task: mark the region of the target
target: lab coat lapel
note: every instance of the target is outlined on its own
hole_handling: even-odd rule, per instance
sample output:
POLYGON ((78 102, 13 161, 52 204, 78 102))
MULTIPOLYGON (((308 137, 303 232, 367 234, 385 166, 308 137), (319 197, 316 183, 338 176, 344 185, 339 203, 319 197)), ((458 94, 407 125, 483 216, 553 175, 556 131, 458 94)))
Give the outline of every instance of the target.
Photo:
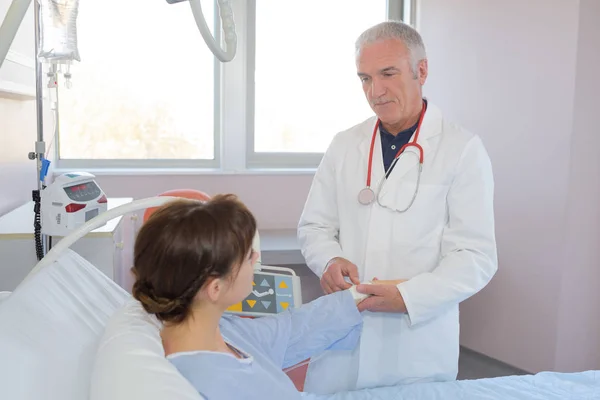
POLYGON ((381 137, 380 133, 378 132, 375 143, 374 149, 373 162, 372 173, 373 175, 371 185, 374 191, 377 191, 378 186, 380 182, 384 179, 385 175, 385 171, 383 161, 381 137))

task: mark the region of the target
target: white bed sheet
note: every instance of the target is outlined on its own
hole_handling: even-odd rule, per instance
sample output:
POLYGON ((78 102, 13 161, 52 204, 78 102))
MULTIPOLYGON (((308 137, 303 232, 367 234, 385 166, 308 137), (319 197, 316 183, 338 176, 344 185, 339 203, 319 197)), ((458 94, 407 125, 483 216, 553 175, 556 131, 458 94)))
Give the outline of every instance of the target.
POLYGON ((39 271, 0 303, 0 399, 39 400, 80 400, 88 398, 91 370, 98 343, 109 318, 129 297, 127 293, 74 251, 66 250, 54 264, 39 271))
POLYGON ((414 384, 403 386, 388 387, 327 395, 308 395, 304 397, 308 400, 429 400, 596 400, 600 399, 600 371, 588 371, 579 373, 561 373, 545 372, 534 375, 514 376, 484 379, 447 382, 414 384))

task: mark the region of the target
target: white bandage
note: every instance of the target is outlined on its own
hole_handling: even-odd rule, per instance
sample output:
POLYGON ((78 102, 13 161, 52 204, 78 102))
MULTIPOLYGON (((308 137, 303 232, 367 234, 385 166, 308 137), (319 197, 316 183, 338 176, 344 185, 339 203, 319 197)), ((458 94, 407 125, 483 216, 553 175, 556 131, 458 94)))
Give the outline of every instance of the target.
MULTIPOLYGON (((359 293, 356 289, 356 285, 353 285, 348 289, 352 295, 354 300, 356 304, 358 304, 370 296, 367 294, 359 293)), ((364 282, 364 284, 371 284, 372 282, 370 281, 368 282, 364 282)))

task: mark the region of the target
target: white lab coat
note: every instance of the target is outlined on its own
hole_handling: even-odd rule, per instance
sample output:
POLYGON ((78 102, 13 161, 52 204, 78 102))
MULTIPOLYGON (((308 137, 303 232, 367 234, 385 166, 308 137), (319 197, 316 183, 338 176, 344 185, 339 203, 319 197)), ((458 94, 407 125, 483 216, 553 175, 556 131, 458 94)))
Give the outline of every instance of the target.
MULTIPOLYGON (((490 160, 480 138, 445 120, 437 107, 429 102, 418 140, 424 151, 424 163, 418 195, 411 208, 405 213, 397 213, 374 203, 368 206, 362 205, 357 200, 358 192, 365 187, 370 143, 376 117, 337 134, 326 152, 316 173, 299 223, 298 234, 302 252, 309 267, 320 277, 327 262, 334 257, 344 257, 357 265, 361 281, 374 279, 410 279, 397 286, 407 306, 408 314, 364 312, 364 325, 359 347, 353 352, 330 352, 309 365, 304 391, 325 394, 343 390, 426 381, 456 380, 459 352, 459 303, 482 289, 490 280, 497 269, 493 203, 494 184, 490 160)), ((397 209, 404 209, 412 197, 416 183, 418 159, 414 154, 405 154, 398 162, 382 190, 382 204, 396 204, 397 209)), ((375 191, 384 174, 380 135, 377 135, 373 155, 372 186, 375 191)))

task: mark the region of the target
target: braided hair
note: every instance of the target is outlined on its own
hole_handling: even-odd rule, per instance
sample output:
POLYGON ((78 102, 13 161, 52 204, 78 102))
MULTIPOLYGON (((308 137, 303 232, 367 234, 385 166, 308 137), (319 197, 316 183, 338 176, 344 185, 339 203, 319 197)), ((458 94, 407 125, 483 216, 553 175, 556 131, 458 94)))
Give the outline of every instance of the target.
POLYGON ((256 221, 251 212, 233 195, 218 195, 205 202, 194 200, 178 200, 167 204, 159 209, 144 223, 137 236, 134 251, 134 266, 132 270, 136 278, 132 291, 133 296, 139 301, 147 312, 153 314, 162 322, 181 323, 189 316, 196 295, 211 278, 229 278, 241 264, 251 247, 256 230, 256 221))

